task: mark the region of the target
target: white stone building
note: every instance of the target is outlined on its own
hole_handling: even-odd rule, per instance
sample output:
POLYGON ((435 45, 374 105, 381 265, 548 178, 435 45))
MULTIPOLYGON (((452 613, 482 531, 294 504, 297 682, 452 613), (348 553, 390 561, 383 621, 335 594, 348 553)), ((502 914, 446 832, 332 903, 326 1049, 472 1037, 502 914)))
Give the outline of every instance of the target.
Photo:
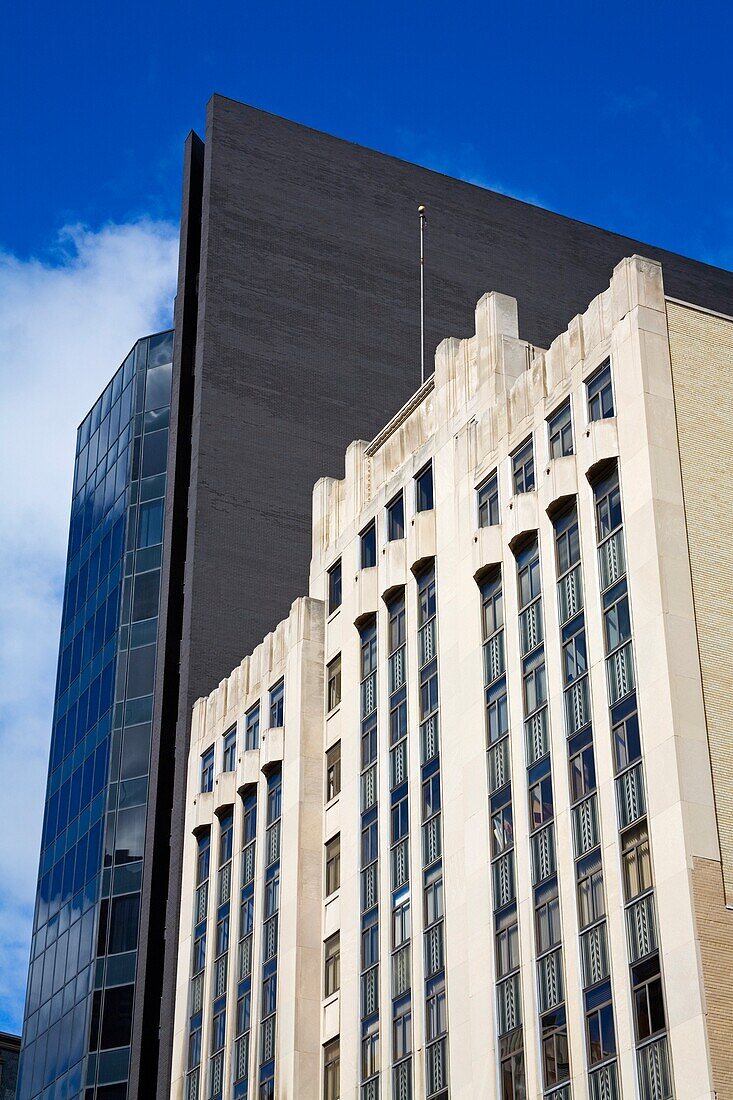
POLYGON ((733 967, 733 760, 728 693, 733 636, 715 604, 733 597, 733 559, 714 528, 703 541, 689 531, 716 509, 720 526, 733 519, 733 492, 714 488, 721 450, 705 433, 711 418, 731 443, 731 421, 715 409, 732 401, 733 321, 664 298, 660 265, 634 256, 617 266, 610 285, 546 352, 519 340, 516 301, 489 293, 476 306, 476 336, 439 345, 435 372, 374 441, 349 447, 344 480, 323 479, 315 487, 310 594, 193 714, 182 896, 173 1094, 174 1098, 514 1100, 719 1099, 733 1095, 731 1024, 733 967))

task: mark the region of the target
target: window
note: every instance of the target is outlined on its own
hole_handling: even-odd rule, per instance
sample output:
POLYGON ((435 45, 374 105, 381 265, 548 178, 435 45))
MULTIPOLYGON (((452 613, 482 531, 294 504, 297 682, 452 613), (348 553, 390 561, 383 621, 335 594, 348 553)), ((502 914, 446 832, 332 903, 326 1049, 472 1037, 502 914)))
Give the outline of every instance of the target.
POLYGON ((388 541, 395 541, 404 538, 404 496, 401 490, 400 492, 387 506, 387 537, 388 541))
POLYGON ((564 638, 562 651, 563 679, 564 684, 569 684, 585 674, 587 670, 586 638, 583 618, 579 615, 566 629, 563 633, 564 638))
POLYGON ((422 782, 422 820, 426 821, 440 811, 441 805, 440 773, 437 772, 422 782))
POLYGON ((366 868, 378 858, 378 826, 376 817, 374 817, 361 827, 361 864, 362 868, 366 868))
POLYGON ((603 877, 601 855, 600 848, 579 861, 577 865, 577 890, 579 917, 579 921, 581 929, 585 928, 599 920, 605 915, 605 904, 603 888, 603 877))
POLYGON ((495 951, 496 959, 497 978, 501 979, 519 967, 519 940, 516 905, 513 905, 497 914, 496 919, 495 951))
POLYGON ((530 830, 535 830, 552 819, 554 814, 552 782, 551 775, 546 775, 530 787, 529 792, 530 814, 530 830))
POLYGON ((540 955, 554 947, 560 942, 561 934, 559 903, 557 887, 557 879, 553 878, 535 890, 535 925, 537 954, 540 955))
POLYGON ((433 479, 433 475, 432 462, 425 467, 415 477, 415 491, 416 511, 420 512, 432 510, 434 506, 433 479))
POLYGON ((525 713, 528 716, 544 705, 547 700, 546 669, 543 652, 541 649, 535 651, 535 655, 525 662, 525 670, 523 674, 523 682, 525 713))
POLYGON ((366 923, 362 930, 361 943, 361 958, 362 970, 367 970, 377 963, 379 958, 379 929, 377 921, 377 910, 373 909, 369 917, 362 918, 366 923))
POLYGON ((341 700, 341 655, 339 654, 327 665, 327 710, 329 713, 337 707, 341 700))
POLYGON ((638 716, 634 697, 615 709, 612 715, 613 727, 612 733, 616 770, 619 772, 630 766, 640 758, 641 754, 638 716), (629 714, 629 703, 634 708, 629 714))
POLYGON ((501 583, 500 575, 481 588, 482 602, 482 621, 483 639, 487 640, 503 626, 503 599, 501 583))
POLYGON ((219 958, 228 951, 229 945, 229 913, 221 917, 217 920, 216 933, 216 957, 219 958))
POLYGON ((604 612, 604 623, 606 647, 607 653, 611 653, 631 637, 631 628, 628 596, 624 594, 604 612))
POLYGON ((549 452, 550 460, 574 454, 570 401, 568 401, 548 419, 549 452))
POLYGON ((411 1004, 409 996, 394 1005, 393 1026, 393 1060, 397 1062, 411 1053, 411 1004))
POLYGON ((546 1090, 552 1088, 569 1078, 569 1059, 567 1029, 565 1008, 561 1007, 542 1017, 542 1049, 544 1082, 546 1090))
POLYGON ((580 561, 580 546, 577 513, 577 509, 575 505, 555 520, 556 557, 558 576, 562 576, 580 561))
POLYGON ((625 899, 627 903, 652 887, 652 873, 648 831, 646 821, 642 821, 622 835, 622 857, 625 899))
POLYGON ((224 734, 223 743, 223 771, 228 772, 235 771, 236 767, 236 746, 237 730, 236 725, 224 734))
POLYGON ((337 835, 326 843, 325 850, 325 890, 327 898, 340 887, 340 835, 337 835))
POLYGON ((340 989, 340 935, 337 933, 325 941, 324 946, 324 996, 329 997, 340 989))
POLYGON ((442 919, 444 914, 443 905, 443 886, 442 871, 438 867, 427 874, 424 891, 425 923, 426 928, 442 919))
POLYGON ((500 1100, 525 1100, 526 1093, 523 1052, 521 1048, 521 1029, 502 1039, 501 1061, 500 1065, 501 1087, 500 1100), (520 1045, 520 1050, 504 1049, 505 1045, 508 1047, 520 1045))
POLYGON ((498 683, 487 689, 487 714, 488 736, 491 744, 495 743, 508 732, 508 704, 504 678, 498 683))
POLYGON ((622 515, 620 493, 617 470, 595 486, 594 490, 596 505, 597 536, 600 542, 622 525, 622 515))
POLYGON ((341 744, 338 742, 326 751, 326 801, 329 802, 340 793, 341 785, 341 744))
POLYGON ((209 877, 210 861, 210 832, 207 830, 198 837, 196 884, 198 886, 202 885, 209 877))
POLYGON ((408 834, 409 828, 409 810, 407 790, 405 785, 405 793, 391 806, 391 844, 396 844, 408 834))
POLYGON ((193 975, 200 973, 205 968, 206 948, 206 939, 205 922, 202 927, 197 930, 194 938, 193 951, 192 971, 193 975))
POLYGON ((342 598, 342 573, 341 560, 339 559, 328 571, 328 614, 332 613, 341 606, 342 598))
POLYGON ((283 726, 284 722, 284 680, 282 679, 271 688, 269 695, 270 702, 269 719, 269 728, 278 728, 283 726))
POLYGON ((231 810, 221 816, 220 821, 219 854, 219 867, 222 867, 231 860, 233 848, 233 815, 231 810))
POLYGON ((249 710, 245 716, 245 750, 252 750, 259 748, 259 741, 260 707, 257 705, 249 710))
POLYGON ((586 797, 596 789, 596 780, 593 744, 588 744, 575 753, 569 760, 571 799, 573 803, 586 797))
POLYGON ((379 1039, 378 1020, 368 1025, 367 1032, 362 1039, 362 1079, 366 1080, 378 1073, 379 1067, 379 1039))
POLYGON ((200 788, 201 792, 211 792, 213 789, 214 765, 214 747, 212 746, 201 756, 201 781, 200 788))
POLYGON ((499 508, 498 475, 496 470, 477 488, 478 524, 480 528, 498 525, 500 521, 499 508))
POLYGON ((444 975, 439 975, 428 983, 426 987, 426 1026, 428 1043, 447 1033, 447 1019, 445 981, 444 975))
POLYGON ((595 421, 615 416, 613 399, 611 369, 610 360, 597 370, 586 383, 589 421, 595 421))
POLYGON ((537 543, 533 541, 518 557, 518 582, 520 610, 524 608, 541 594, 541 581, 539 555, 537 543))
POLYGON ((664 1030, 666 1025, 662 984, 658 954, 632 967, 632 988, 634 1007, 635 1026, 637 1041, 641 1042, 664 1030))
POLYGON ((513 846, 513 811, 511 802, 492 813, 491 821, 492 843, 492 858, 496 857, 513 846))
POLYGON ((610 982, 607 981, 585 993, 586 1030, 588 1059, 591 1066, 597 1065, 616 1054, 616 1048, 611 987, 610 982))
POLYGON ((376 527, 376 522, 372 521, 365 530, 360 533, 360 565, 361 569, 370 568, 376 566, 377 562, 376 527))
POLYGON ((403 944, 409 941, 411 937, 410 906, 409 896, 406 900, 396 905, 393 911, 392 919, 393 927, 393 944, 394 948, 398 948, 403 944))
POLYGON ((514 493, 518 495, 533 491, 535 487, 533 444, 531 436, 512 456, 512 466, 514 493))
POLYGON ((324 1100, 340 1100, 340 1064, 339 1039, 337 1038, 324 1045, 324 1100))

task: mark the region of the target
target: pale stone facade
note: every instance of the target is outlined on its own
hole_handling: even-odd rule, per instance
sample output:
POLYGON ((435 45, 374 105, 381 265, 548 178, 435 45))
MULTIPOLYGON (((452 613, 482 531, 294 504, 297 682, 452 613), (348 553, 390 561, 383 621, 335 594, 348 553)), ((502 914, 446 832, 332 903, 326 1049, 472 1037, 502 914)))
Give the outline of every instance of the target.
POLYGON ((173 1097, 477 1098, 700 1100, 731 1095, 729 960, 733 912, 725 907, 722 869, 733 848, 730 808, 730 646, 715 650, 715 572, 708 566, 702 535, 721 550, 720 591, 730 593, 733 577, 723 527, 732 505, 728 478, 717 532, 705 482, 706 435, 692 424, 700 401, 731 402, 731 321, 665 301, 660 265, 635 256, 616 267, 610 285, 546 352, 519 340, 516 301, 489 293, 476 306, 476 336, 439 345, 435 373, 373 442, 351 444, 343 480, 324 479, 315 486, 310 599, 296 602, 289 618, 194 713, 188 796, 173 1097), (256 845, 266 845, 268 788, 282 776, 276 1007, 263 986, 273 968, 265 931, 272 865, 256 856, 252 966, 237 961, 243 870, 232 870, 228 976, 223 986, 214 940, 221 911, 214 896, 216 844, 233 806, 235 867, 243 849, 242 818, 257 793, 256 845), (247 715, 284 676, 285 731, 268 729, 259 748, 245 751, 247 715), (711 390, 692 385, 687 373, 703 343, 711 390), (224 736, 237 723, 236 770, 223 772, 224 736), (248 1059, 241 1058, 242 1015, 236 1005, 250 991, 248 1059), (214 746, 213 792, 201 794, 202 758, 214 746), (199 861, 210 830, 209 876, 202 881, 199 861), (277 1051, 273 1084, 267 1066, 274 1041, 277 1051), (206 952, 199 946, 206 915, 206 952))

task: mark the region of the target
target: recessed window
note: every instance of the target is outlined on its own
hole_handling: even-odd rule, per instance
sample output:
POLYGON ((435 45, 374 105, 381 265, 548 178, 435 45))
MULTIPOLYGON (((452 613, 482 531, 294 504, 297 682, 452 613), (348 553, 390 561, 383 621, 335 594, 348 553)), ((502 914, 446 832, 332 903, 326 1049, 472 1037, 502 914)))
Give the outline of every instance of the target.
POLYGON ((574 454, 573 436, 570 403, 568 400, 548 419, 549 451, 550 459, 555 459, 574 454))
POLYGON ((569 1078, 569 1053, 565 1007, 561 1007, 547 1014, 541 1019, 542 1029, 542 1043, 543 1073, 545 1088, 549 1089, 553 1088, 569 1078))
POLYGON ((635 1025, 637 1041, 641 1042, 664 1030, 666 1025, 661 975, 658 954, 645 960, 632 968, 632 987, 633 993, 635 1025))
POLYGON ((340 833, 325 844, 325 893, 327 898, 340 887, 340 833))
POLYGON ((612 387, 612 378, 610 360, 597 370, 586 383, 589 421, 595 421, 611 418, 615 415, 612 387))
POLYGON ((213 789, 214 765, 214 757, 215 753, 213 745, 201 756, 201 781, 200 788, 201 792, 211 792, 213 789))
POLYGON ((494 471, 477 489, 478 523, 480 528, 498 525, 500 521, 499 511, 498 472, 494 471))
POLYGON ((588 991, 585 996, 586 1028, 588 1059, 591 1066, 605 1061, 616 1054, 616 1046, 611 987, 610 982, 605 982, 588 991))
POLYGON ((341 743, 338 742, 326 751, 326 801, 329 802, 339 794, 341 789, 341 743))
POLYGON ((376 530, 376 522, 372 521, 368 526, 360 535, 360 565, 361 569, 371 568, 376 566, 377 560, 376 530))
POLYGON ((560 942, 561 936, 560 914, 557 884, 557 879, 553 878, 535 890, 535 926, 537 955, 540 955, 554 947, 560 942))
POLYGON ((283 726, 284 722, 284 680, 282 679, 271 688, 269 695, 270 700, 269 719, 269 728, 278 728, 283 726))
POLYGON ((245 750, 253 750, 259 748, 260 734, 260 710, 259 703, 249 710, 245 716, 245 750))
POLYGON ((387 537, 388 541, 395 541, 404 538, 405 529, 404 518, 404 496, 401 490, 400 492, 387 506, 387 537))
POLYGON ((652 871, 648 832, 646 821, 642 821, 622 835, 622 856, 625 898, 627 903, 651 888, 652 884, 652 871))
POLYGON ((329 713, 337 707, 341 700, 341 655, 339 654, 327 665, 327 710, 329 713))
POLYGON ((225 733, 223 740, 223 772, 230 772, 236 770, 236 751, 237 729, 236 725, 225 733))
POLYGON ((337 1038, 324 1045, 324 1100, 339 1100, 340 1094, 340 1062, 339 1039, 337 1038))
POLYGON ((518 968, 520 960, 519 947, 519 940, 516 905, 512 905, 498 914, 496 918, 495 949, 497 976, 501 979, 518 968))
POLYGON ((341 560, 339 559, 328 571, 328 614, 332 613, 341 606, 342 598, 342 573, 341 560))
POLYGON ((616 770, 620 772, 634 763, 641 757, 640 734, 638 716, 634 697, 615 708, 612 714, 613 728, 612 732, 616 770))
POLYGON ((605 907, 601 853, 599 849, 577 862, 577 891, 580 928, 585 928, 599 920, 605 915, 605 907))
POLYGON ((570 759, 569 764, 571 799, 574 803, 586 797, 596 789, 595 763, 593 745, 589 744, 577 751, 570 759))
POLYGON ((411 1001, 409 995, 394 1005, 393 1014, 393 1057, 396 1062, 408 1056, 412 1052, 411 1039, 412 1030, 411 1025, 411 1001))
POLYGON ((535 476, 533 446, 533 441, 531 437, 512 455, 512 467, 514 494, 518 495, 530 492, 535 489, 535 476))
POLYGON ((432 462, 425 467, 415 477, 415 501, 416 511, 420 512, 432 510, 434 506, 433 477, 433 473, 432 462))
POLYGON ((339 990, 340 986, 340 934, 336 933, 324 942, 324 996, 329 997, 339 990))

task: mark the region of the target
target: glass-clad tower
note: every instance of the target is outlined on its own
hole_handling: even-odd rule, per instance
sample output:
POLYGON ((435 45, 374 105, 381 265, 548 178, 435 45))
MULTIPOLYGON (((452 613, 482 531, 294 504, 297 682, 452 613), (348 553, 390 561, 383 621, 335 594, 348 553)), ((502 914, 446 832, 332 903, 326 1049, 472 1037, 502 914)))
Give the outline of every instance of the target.
POLYGON ((126 1100, 129 1062, 146 821, 170 401, 173 332, 164 332, 139 340, 78 429, 65 588, 49 768, 18 1092, 19 1100, 41 1097, 126 1100))

